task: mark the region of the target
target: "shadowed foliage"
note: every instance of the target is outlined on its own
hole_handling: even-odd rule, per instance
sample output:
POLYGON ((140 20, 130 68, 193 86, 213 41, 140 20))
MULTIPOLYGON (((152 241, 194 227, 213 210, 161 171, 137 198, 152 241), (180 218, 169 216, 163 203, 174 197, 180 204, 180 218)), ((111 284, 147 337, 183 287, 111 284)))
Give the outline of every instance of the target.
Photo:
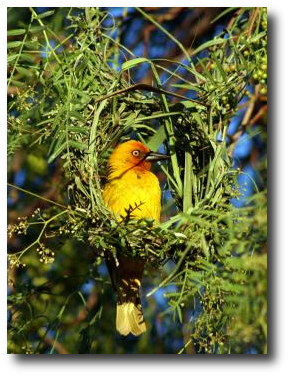
POLYGON ((267 337, 267 268, 266 245, 267 235, 266 146, 267 74, 267 10, 262 8, 18 8, 8 8, 8 223, 8 314, 8 353, 266 353, 267 337), (170 160, 155 168, 163 190, 162 224, 154 225, 151 220, 130 220, 131 207, 121 223, 106 209, 102 197, 108 157, 116 144, 130 138, 139 139, 153 150, 169 153, 170 160), (104 261, 106 252, 114 259, 118 252, 146 260, 142 302, 148 331, 140 337, 121 337, 115 331, 115 308, 114 295, 104 261), (136 34, 136 22, 143 25, 136 34))

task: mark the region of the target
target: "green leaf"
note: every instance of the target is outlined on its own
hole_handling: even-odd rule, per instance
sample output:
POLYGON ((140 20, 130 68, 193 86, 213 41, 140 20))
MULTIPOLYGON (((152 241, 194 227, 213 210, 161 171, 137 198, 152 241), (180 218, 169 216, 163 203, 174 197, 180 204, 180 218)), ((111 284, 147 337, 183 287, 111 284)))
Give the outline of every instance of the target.
POLYGON ((183 212, 187 214, 188 210, 192 207, 192 155, 188 152, 186 150, 185 155, 185 168, 184 173, 183 194, 183 212))
POLYGON ((25 33, 27 31, 24 29, 12 29, 7 31, 7 36, 12 36, 21 35, 25 33))
POLYGON ((31 27, 29 31, 32 33, 38 33, 47 29, 47 26, 45 25, 43 26, 39 26, 31 27))
POLYGON ((25 86, 25 83, 17 80, 12 79, 11 82, 14 86, 18 87, 22 87, 25 86))
POLYGON ((23 41, 10 41, 12 42, 8 42, 7 45, 7 49, 14 48, 21 46, 22 42, 23 41))
POLYGON ((31 63, 35 63, 35 57, 33 55, 25 54, 27 53, 22 53, 20 57, 21 59, 21 60, 31 63))
POLYGON ((84 306, 86 309, 86 306, 87 304, 85 299, 81 291, 78 291, 78 295, 79 295, 84 306))
POLYGON ((146 143, 148 147, 149 148, 154 151, 157 151, 159 147, 163 142, 166 138, 166 135, 164 125, 161 125, 159 129, 157 131, 146 143))
POLYGON ((69 146, 72 148, 79 150, 86 150, 88 149, 88 145, 85 143, 80 142, 72 140, 72 141, 69 142, 69 146))
POLYGON ((214 56, 213 55, 213 60, 215 63, 217 67, 217 69, 220 73, 222 77, 224 82, 226 83, 227 81, 227 76, 225 71, 222 66, 222 65, 219 60, 219 59, 214 56))
POLYGON ((19 66, 16 68, 18 72, 24 76, 31 77, 33 76, 33 72, 32 71, 27 69, 28 68, 19 67, 19 66))
POLYGON ((85 195, 88 195, 88 192, 87 192, 82 184, 82 183, 79 177, 77 176, 75 176, 75 182, 78 189, 78 190, 82 191, 85 195))
POLYGON ((182 104, 188 109, 195 107, 196 107, 195 103, 194 103, 191 101, 181 101, 182 104))
POLYGON ((267 35, 267 32, 265 31, 263 31, 259 33, 251 38, 251 43, 254 43, 258 41, 263 38, 263 37, 267 35))
POLYGON ((37 15, 35 18, 36 19, 42 19, 50 16, 54 14, 55 10, 49 10, 51 11, 47 11, 37 15))
POLYGON ((8 63, 12 61, 16 58, 18 58, 16 57, 20 54, 9 54, 11 55, 7 55, 7 63, 8 63))
POLYGON ((139 64, 144 63, 146 63, 145 62, 150 64, 150 61, 148 59, 141 57, 139 58, 137 58, 124 62, 121 67, 121 70, 125 70, 130 69, 134 67, 139 64))
POLYGON ((82 101, 82 103, 86 103, 90 101, 91 99, 89 95, 88 95, 83 91, 79 90, 75 88, 71 88, 71 90, 74 94, 75 92, 77 96, 82 97, 79 99, 78 97, 77 101, 82 101))
POLYGON ((201 246, 204 254, 207 260, 209 260, 210 255, 209 250, 209 249, 208 245, 204 236, 204 234, 202 234, 201 236, 200 243, 201 241, 201 246))
POLYGON ((216 39, 215 39, 208 41, 201 45, 197 48, 194 51, 192 55, 196 55, 200 53, 202 51, 208 48, 219 44, 225 43, 228 41, 222 38, 218 38, 216 39))
POLYGON ((70 148, 80 150, 84 150, 88 149, 88 148, 87 144, 79 142, 74 140, 70 140, 69 142, 66 142, 61 145, 49 158, 48 161, 48 163, 50 163, 56 159, 65 149, 70 148))
POLYGON ((86 120, 85 119, 79 112, 75 111, 70 111, 68 114, 69 117, 77 119, 83 122, 84 124, 86 120))
POLYGON ((182 313, 181 308, 179 305, 176 307, 178 316, 180 323, 184 322, 182 320, 182 313))
POLYGON ((40 47, 40 43, 36 41, 32 42, 33 41, 28 41, 24 42, 25 47, 27 47, 27 48, 35 51, 36 50, 40 47))
POLYGON ((63 151, 67 146, 67 143, 62 144, 60 147, 57 148, 59 149, 55 150, 53 154, 49 157, 48 162, 49 163, 53 162, 63 151))
POLYGON ((170 86, 174 87, 181 88, 189 90, 197 90, 199 89, 199 85, 193 83, 191 84, 173 84, 170 86))

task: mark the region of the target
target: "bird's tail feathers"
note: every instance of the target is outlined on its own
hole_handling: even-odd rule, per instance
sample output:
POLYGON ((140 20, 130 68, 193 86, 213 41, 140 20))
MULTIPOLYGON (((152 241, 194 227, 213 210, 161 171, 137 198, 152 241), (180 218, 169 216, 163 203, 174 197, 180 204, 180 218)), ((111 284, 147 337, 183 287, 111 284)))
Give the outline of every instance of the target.
POLYGON ((140 290, 141 282, 144 266, 144 260, 130 257, 120 254, 119 253, 118 258, 119 263, 117 266, 115 260, 111 257, 107 257, 107 263, 114 288, 117 294, 116 326, 117 331, 123 335, 127 336, 130 333, 137 336, 146 331, 146 327, 143 315, 140 297, 140 290))
POLYGON ((130 333, 136 336, 138 336, 146 331, 146 325, 144 320, 143 315, 141 304, 136 304, 132 302, 123 303, 117 304, 116 323, 116 327, 119 333, 126 336, 130 333))

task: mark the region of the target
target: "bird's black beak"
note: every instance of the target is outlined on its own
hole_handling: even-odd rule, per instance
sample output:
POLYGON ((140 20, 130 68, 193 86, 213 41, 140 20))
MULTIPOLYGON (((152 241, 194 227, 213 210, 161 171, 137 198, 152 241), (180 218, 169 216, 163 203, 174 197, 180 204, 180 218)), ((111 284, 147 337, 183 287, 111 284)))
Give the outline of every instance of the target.
POLYGON ((145 158, 146 161, 153 162, 161 160, 169 159, 171 157, 165 154, 154 152, 150 151, 145 158))

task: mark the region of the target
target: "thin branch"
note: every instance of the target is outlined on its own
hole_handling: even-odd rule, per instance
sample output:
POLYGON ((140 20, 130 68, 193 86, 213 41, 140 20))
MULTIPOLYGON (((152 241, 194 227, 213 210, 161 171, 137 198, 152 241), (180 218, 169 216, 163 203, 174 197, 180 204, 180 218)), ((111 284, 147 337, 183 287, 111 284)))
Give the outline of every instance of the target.
POLYGON ((72 326, 79 323, 83 321, 87 318, 89 311, 90 311, 95 307, 98 300, 98 295, 96 291, 93 291, 90 295, 87 301, 86 306, 85 308, 80 310, 75 318, 68 323, 64 324, 64 326, 72 326))
POLYGON ((260 9, 261 8, 257 7, 254 12, 253 12, 250 20, 250 24, 248 29, 247 36, 249 38, 252 32, 252 29, 255 21, 259 13, 260 9))
POLYGON ((256 101, 258 97, 260 89, 260 85, 256 85, 254 94, 251 98, 248 105, 247 110, 243 118, 240 126, 240 130, 234 134, 235 135, 231 137, 231 145, 229 149, 229 153, 230 157, 232 155, 235 144, 237 142, 244 131, 245 127, 246 127, 250 124, 254 124, 250 121, 252 115, 255 108, 256 101))
POLYGON ((184 100, 190 101, 204 107, 206 105, 200 102, 184 96, 176 94, 176 93, 157 88, 147 84, 141 83, 130 86, 130 87, 118 90, 103 96, 96 98, 95 101, 97 103, 117 95, 132 91, 142 90, 152 92, 159 93, 176 97, 180 98, 184 100))
POLYGON ((58 203, 54 201, 41 196, 29 191, 19 187, 10 183, 7 183, 8 186, 23 192, 30 195, 38 198, 42 200, 58 206, 62 208, 68 209, 68 207, 59 203, 58 203))
POLYGON ((253 117, 249 122, 251 125, 257 122, 263 115, 266 110, 267 112, 267 105, 263 105, 265 106, 262 106, 259 110, 253 117))
POLYGON ((44 342, 48 344, 49 346, 53 346, 56 351, 60 354, 69 354, 69 353, 66 349, 60 342, 56 341, 47 335, 43 338, 44 342))

